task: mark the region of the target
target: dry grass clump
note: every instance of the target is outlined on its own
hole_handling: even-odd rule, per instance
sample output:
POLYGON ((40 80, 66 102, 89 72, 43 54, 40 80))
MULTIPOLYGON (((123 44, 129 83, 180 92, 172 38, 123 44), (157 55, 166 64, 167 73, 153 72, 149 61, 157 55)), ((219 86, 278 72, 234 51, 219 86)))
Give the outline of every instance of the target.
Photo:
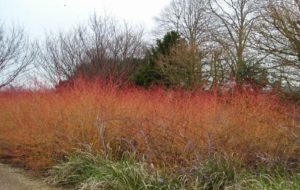
POLYGON ((187 166, 218 153, 238 156, 246 164, 254 166, 261 162, 269 164, 285 161, 298 163, 300 148, 299 144, 300 132, 299 110, 291 105, 280 102, 275 96, 266 93, 244 92, 227 93, 221 96, 208 92, 192 92, 177 90, 165 90, 158 88, 146 90, 133 87, 119 88, 110 84, 90 83, 78 80, 72 88, 59 89, 59 91, 43 90, 32 92, 17 92, 0 94, 0 157, 6 158, 30 168, 38 169, 47 168, 53 165, 76 149, 82 149, 89 145, 94 153, 99 153, 106 157, 119 158, 125 152, 134 152, 139 159, 143 159, 156 166, 187 166))

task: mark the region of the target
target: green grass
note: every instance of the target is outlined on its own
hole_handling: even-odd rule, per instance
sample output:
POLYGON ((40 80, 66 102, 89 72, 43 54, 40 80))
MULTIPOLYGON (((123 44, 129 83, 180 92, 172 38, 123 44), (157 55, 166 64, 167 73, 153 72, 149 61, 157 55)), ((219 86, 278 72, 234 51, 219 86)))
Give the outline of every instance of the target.
POLYGON ((55 167, 50 172, 50 176, 48 181, 52 184, 59 186, 69 187, 82 190, 94 190, 98 189, 105 190, 194 190, 258 190, 300 190, 300 173, 289 171, 283 167, 265 168, 261 166, 255 169, 248 168, 235 158, 226 156, 215 156, 207 160, 188 168, 166 169, 158 169, 144 162, 136 160, 134 156, 126 155, 117 160, 106 159, 99 155, 94 155, 87 152, 77 152, 70 156, 66 161, 55 167))
POLYGON ((163 178, 146 164, 138 162, 131 156, 125 156, 121 159, 117 161, 108 160, 100 156, 95 156, 89 153, 79 152, 70 156, 66 162, 53 168, 50 172, 51 176, 49 179, 50 183, 61 186, 73 187, 77 187, 77 189, 90 189, 119 190, 123 189, 134 190, 143 189, 147 190, 154 189, 169 189, 164 183, 163 178))

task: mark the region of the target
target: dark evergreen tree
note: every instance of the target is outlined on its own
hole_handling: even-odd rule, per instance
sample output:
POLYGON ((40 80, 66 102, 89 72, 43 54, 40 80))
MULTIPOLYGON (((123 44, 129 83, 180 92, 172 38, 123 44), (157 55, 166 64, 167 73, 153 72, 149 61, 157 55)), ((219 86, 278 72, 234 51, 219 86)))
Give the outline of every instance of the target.
POLYGON ((179 42, 180 38, 180 36, 178 32, 172 31, 166 34, 163 38, 164 39, 159 39, 156 41, 156 45, 149 50, 148 51, 146 57, 145 55, 144 63, 141 64, 136 74, 135 75, 134 80, 137 85, 148 87, 152 85, 157 85, 159 84, 168 86, 169 84, 168 80, 160 71, 157 65, 157 60, 162 56, 166 56, 170 54, 172 47, 173 47, 179 42))

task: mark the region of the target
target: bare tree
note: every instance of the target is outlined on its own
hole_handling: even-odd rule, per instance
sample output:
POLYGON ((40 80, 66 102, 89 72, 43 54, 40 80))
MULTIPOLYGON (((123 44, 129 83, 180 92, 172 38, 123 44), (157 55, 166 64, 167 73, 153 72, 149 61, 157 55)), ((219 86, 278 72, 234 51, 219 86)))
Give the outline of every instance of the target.
POLYGON ((130 26, 125 22, 118 22, 110 16, 98 17, 95 15, 91 17, 87 26, 80 26, 69 33, 61 33, 57 36, 48 36, 44 45, 42 46, 40 54, 40 65, 44 70, 50 80, 55 84, 61 81, 70 79, 80 74, 93 77, 96 76, 108 79, 108 78, 123 81, 127 79, 133 73, 137 63, 137 59, 142 58, 144 51, 143 30, 136 27, 130 26))
POLYGON ((218 44, 222 47, 225 54, 226 55, 224 59, 231 71, 229 76, 234 78, 238 83, 242 82, 247 74, 245 68, 247 69, 249 66, 258 67, 261 63, 261 62, 265 57, 260 55, 256 50, 252 48, 251 40, 256 34, 255 30, 259 16, 258 12, 259 8, 256 0, 209 0, 209 5, 211 13, 217 20, 214 24, 214 29, 211 30, 211 34, 212 40, 218 44))
POLYGON ((250 82, 254 76, 249 76, 256 73, 247 71, 257 69, 262 65, 265 55, 261 55, 253 46, 252 39, 256 34, 257 21, 259 17, 259 8, 256 0, 173 0, 168 7, 163 10, 160 16, 156 19, 161 30, 173 30, 177 31, 188 41, 192 54, 189 56, 195 60, 194 65, 200 65, 199 75, 202 82, 212 86, 221 85, 227 81, 234 79, 239 83, 250 82), (196 59, 200 57, 202 59, 196 59))
POLYGON ((273 71, 274 76, 276 80, 287 85, 293 85, 290 83, 296 83, 300 82, 300 22, 300 0, 279 0, 275 1, 267 0, 261 14, 262 15, 261 24, 259 30, 259 36, 257 36, 257 42, 261 51, 269 55, 269 62, 273 62, 269 66, 273 71))
POLYGON ((33 51, 28 50, 31 48, 28 40, 22 28, 15 26, 9 28, 2 24, 0 26, 0 89, 10 84, 21 74, 26 71, 27 66, 34 61, 34 55, 33 51))
POLYGON ((205 40, 207 40, 206 36, 209 29, 209 25, 212 20, 211 19, 209 14, 207 14, 208 10, 207 9, 207 0, 172 0, 170 4, 161 12, 160 16, 156 18, 158 24, 158 28, 164 33, 171 31, 175 31, 179 33, 182 37, 186 38, 191 46, 196 46, 201 44, 205 40))
POLYGON ((207 59, 205 62, 205 67, 204 74, 208 76, 204 77, 207 78, 209 83, 206 84, 208 88, 212 89, 213 88, 217 88, 221 86, 225 83, 226 74, 230 73, 230 69, 226 63, 229 62, 225 60, 226 56, 224 49, 220 46, 218 44, 212 43, 207 49, 207 59))

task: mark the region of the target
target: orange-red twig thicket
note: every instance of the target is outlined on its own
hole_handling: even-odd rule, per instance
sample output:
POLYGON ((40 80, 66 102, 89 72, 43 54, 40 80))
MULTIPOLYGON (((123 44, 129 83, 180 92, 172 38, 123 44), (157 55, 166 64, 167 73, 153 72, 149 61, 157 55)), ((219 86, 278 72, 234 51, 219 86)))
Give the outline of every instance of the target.
POLYGON ((119 88, 113 85, 77 81, 72 88, 53 90, 41 90, 33 92, 6 92, 0 94, 0 157, 5 158, 29 168, 39 169, 51 166, 68 154, 78 149, 89 147, 96 153, 116 157, 121 156, 124 151, 133 151, 139 157, 158 166, 162 165, 166 166, 187 165, 215 154, 234 154, 247 163, 254 163, 260 160, 286 160, 299 158, 299 116, 296 107, 281 102, 273 95, 267 93, 241 92, 226 93, 222 95, 206 92, 192 92, 177 90, 165 90, 158 88, 147 90, 133 87, 119 88))

